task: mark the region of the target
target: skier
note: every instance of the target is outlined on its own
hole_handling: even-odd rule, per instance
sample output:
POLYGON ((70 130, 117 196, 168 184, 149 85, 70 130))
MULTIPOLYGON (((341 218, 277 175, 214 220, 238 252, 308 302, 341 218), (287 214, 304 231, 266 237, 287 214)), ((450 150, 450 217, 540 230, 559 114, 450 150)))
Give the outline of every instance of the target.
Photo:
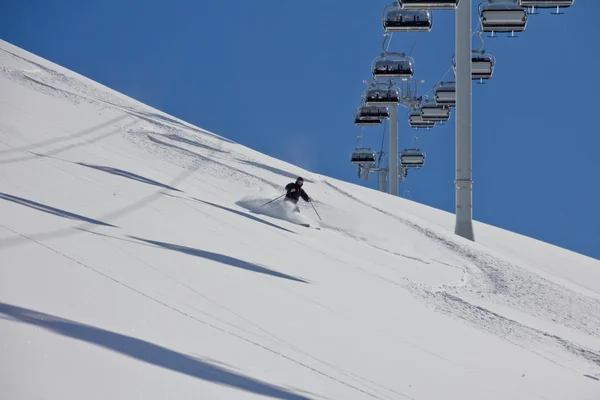
MULTIPOLYGON (((304 181, 302 177, 298 177, 296 181, 286 185, 285 189, 287 193, 285 197, 284 201, 291 202, 296 206, 301 196, 304 201, 309 202, 312 200, 302 188, 304 181)), ((299 207, 295 206, 295 211, 299 212, 299 207)))

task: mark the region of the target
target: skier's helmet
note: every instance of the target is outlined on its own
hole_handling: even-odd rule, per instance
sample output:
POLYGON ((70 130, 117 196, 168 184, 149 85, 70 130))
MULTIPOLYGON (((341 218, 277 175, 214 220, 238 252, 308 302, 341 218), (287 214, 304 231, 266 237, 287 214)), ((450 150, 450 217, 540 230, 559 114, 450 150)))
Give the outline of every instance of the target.
POLYGON ((303 185, 304 180, 303 179, 302 177, 298 177, 296 181, 297 184, 302 185, 303 185))

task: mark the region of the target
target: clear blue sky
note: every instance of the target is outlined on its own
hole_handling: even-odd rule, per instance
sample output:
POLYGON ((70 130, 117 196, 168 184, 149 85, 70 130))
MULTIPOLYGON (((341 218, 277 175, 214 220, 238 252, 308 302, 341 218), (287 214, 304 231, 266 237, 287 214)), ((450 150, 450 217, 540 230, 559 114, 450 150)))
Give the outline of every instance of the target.
MULTIPOLYGON (((57 63, 166 112, 262 152, 336 178, 357 183, 356 170, 347 160, 360 131, 352 123, 364 86, 361 80, 370 79, 370 62, 380 51, 382 38, 381 13, 388 1, 251 1, 153 0, 139 1, 22 0, 3 3, 0 18, 0 38, 57 63)), ((486 39, 485 49, 497 57, 497 70, 487 85, 473 85, 474 218, 600 259, 600 137, 595 118, 600 94, 597 17, 600 13, 600 2, 579 0, 561 16, 553 16, 547 11, 531 16, 528 28, 518 39, 486 39)), ((419 134, 421 147, 428 155, 424 169, 412 171, 400 190, 409 189, 412 200, 454 213, 454 126, 453 122, 419 134)), ((414 46, 417 79, 424 79, 428 90, 450 67, 453 50, 454 13, 450 11, 435 12, 433 31, 419 34, 395 34, 390 50, 408 52, 414 46)), ((365 144, 379 148, 383 128, 365 128, 365 144)), ((401 109, 400 148, 408 147, 413 133, 405 122, 405 111, 401 109)), ((360 184, 376 187, 376 176, 360 184)))

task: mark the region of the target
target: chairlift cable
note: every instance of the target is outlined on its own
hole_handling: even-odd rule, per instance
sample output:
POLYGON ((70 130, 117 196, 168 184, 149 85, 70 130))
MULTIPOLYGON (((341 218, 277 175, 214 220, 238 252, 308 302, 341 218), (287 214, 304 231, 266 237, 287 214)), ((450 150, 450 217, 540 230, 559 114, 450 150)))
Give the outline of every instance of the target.
POLYGON ((388 53, 389 51, 389 50, 393 36, 393 33, 390 33, 388 36, 389 38, 387 42, 387 45, 385 49, 385 53, 388 53))
POLYGON ((408 55, 411 56, 414 49, 417 43, 419 37, 420 37, 418 33, 422 33, 420 32, 418 32, 412 46, 410 51, 408 55))
POLYGON ((453 68, 453 66, 450 66, 448 69, 440 79, 426 92, 421 96, 425 96, 432 92, 437 85, 442 82, 447 75, 453 68))

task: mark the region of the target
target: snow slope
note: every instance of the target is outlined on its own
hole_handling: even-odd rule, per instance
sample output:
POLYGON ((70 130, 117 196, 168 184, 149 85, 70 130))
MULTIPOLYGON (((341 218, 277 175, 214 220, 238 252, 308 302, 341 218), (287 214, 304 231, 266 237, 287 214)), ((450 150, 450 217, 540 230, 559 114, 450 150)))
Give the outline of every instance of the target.
POLYGON ((454 215, 310 172, 259 153, 149 107, 0 40, 0 398, 5 399, 391 399, 600 399, 600 261, 490 226, 476 223, 476 244, 452 235, 454 215), (279 201, 261 209, 260 205, 281 194, 282 186, 301 174, 322 220, 303 202, 299 216, 279 201), (296 223, 310 222, 310 229, 296 223))

